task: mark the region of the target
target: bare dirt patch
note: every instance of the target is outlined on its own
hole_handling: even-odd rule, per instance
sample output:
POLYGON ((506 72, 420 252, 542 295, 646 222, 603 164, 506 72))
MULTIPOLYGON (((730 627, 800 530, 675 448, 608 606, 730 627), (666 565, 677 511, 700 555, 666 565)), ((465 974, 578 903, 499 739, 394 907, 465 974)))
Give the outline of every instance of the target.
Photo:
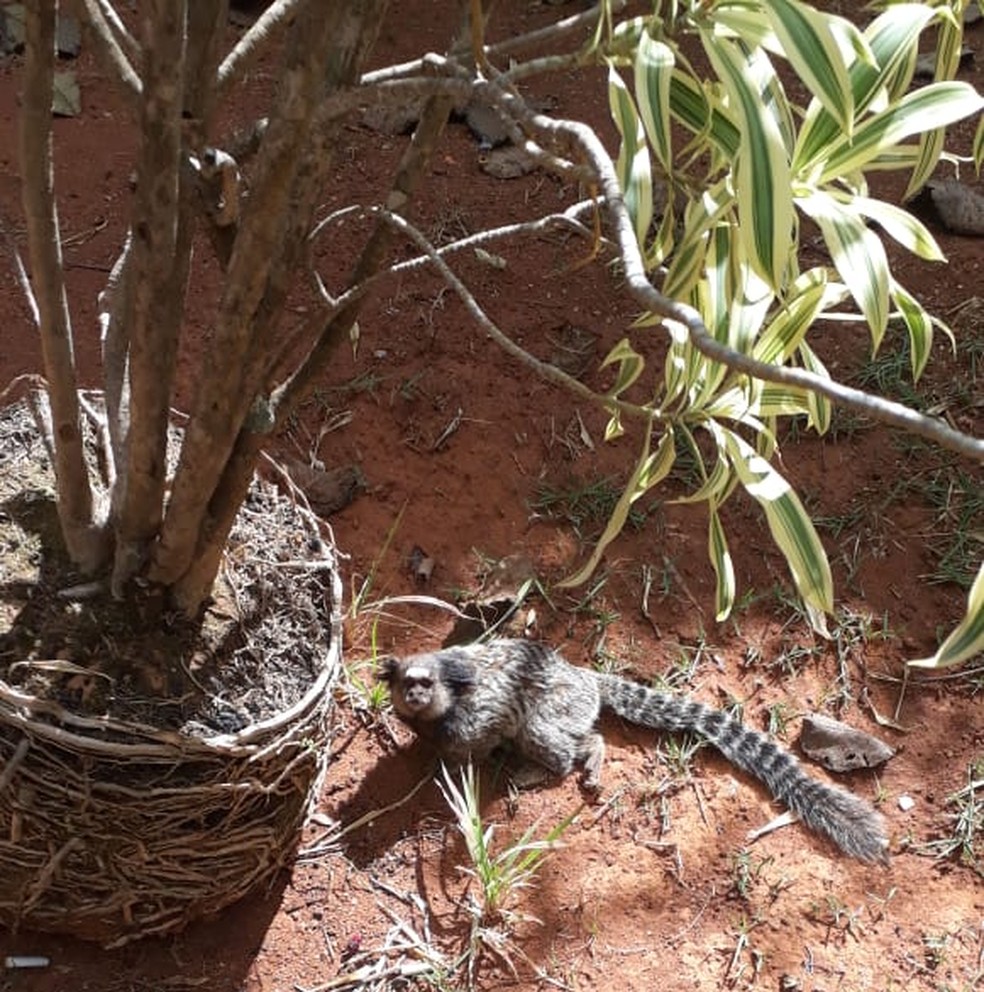
MULTIPOLYGON (((603 497, 577 512, 546 513, 543 494, 610 493, 636 454, 630 440, 603 445, 604 416, 537 380, 486 340, 435 277, 421 275, 384 285, 363 318, 358 352, 344 356, 277 451, 291 457, 360 465, 369 490, 331 521, 346 561, 346 590, 368 594, 347 625, 346 658, 358 680, 338 702, 345 727, 302 858, 274 890, 163 942, 149 941, 111 953, 68 938, 0 934, 0 954, 44 954, 50 968, 0 974, 0 990, 334 989, 339 976, 368 966, 384 969, 378 988, 407 986, 385 968, 420 960, 407 926, 451 969, 437 987, 464 987, 466 972, 453 966, 469 946, 467 856, 447 805, 432 782, 401 803, 431 768, 430 756, 358 689, 372 681, 372 650, 398 652, 432 648, 446 636, 452 620, 440 611, 409 605, 372 608, 388 596, 425 593, 450 599, 476 595, 492 562, 520 553, 530 560, 550 599, 532 595, 519 615, 577 664, 616 664, 639 679, 661 678, 716 705, 740 704, 746 721, 795 744, 800 714, 816 708, 879 734, 900 752, 881 772, 849 775, 844 784, 878 804, 891 825, 894 858, 890 868, 859 867, 794 825, 749 844, 745 835, 777 813, 765 794, 707 749, 688 759, 672 741, 611 724, 605 803, 586 808, 573 780, 514 795, 491 773, 483 782, 483 814, 499 843, 576 818, 518 907, 532 918, 511 928, 515 976, 501 957, 485 953, 473 973, 478 988, 717 989, 972 989, 984 973, 984 904, 979 793, 949 799, 982 776, 984 680, 979 665, 941 679, 901 682, 904 660, 929 654, 962 612, 968 561, 980 561, 981 471, 854 418, 841 417, 827 438, 783 438, 783 465, 817 517, 834 567, 840 604, 831 642, 816 642, 789 597, 786 569, 756 508, 733 499, 725 511, 743 602, 728 624, 714 624, 704 510, 672 503, 673 487, 641 502, 639 520, 611 548, 594 582, 570 593, 552 588, 584 555, 604 524, 603 497), (429 583, 421 588, 407 566, 415 546, 436 563, 429 583), (961 827, 976 804, 977 830, 961 848, 961 827), (966 558, 946 557, 960 534, 969 539, 966 558), (335 842, 334 823, 362 825, 335 842), (877 726, 876 712, 903 729, 877 726)), ((545 358, 590 332, 603 356, 635 315, 619 294, 618 274, 601 264, 580 267, 584 244, 551 237, 502 249, 505 268, 468 258, 460 271, 500 325, 545 358)), ((121 240, 132 151, 129 133, 95 65, 84 52, 78 67, 86 114, 59 123, 56 139, 71 150, 72 171, 58 177, 74 299, 90 302, 75 314, 84 374, 96 384, 94 300, 121 240)), ((893 255, 899 277, 958 332, 956 359, 940 336, 919 398, 980 435, 984 322, 973 301, 981 295, 984 242, 938 233, 951 262, 944 269, 893 255)), ((557 180, 535 173, 504 182, 481 172, 481 150, 463 122, 450 126, 415 219, 433 237, 545 211, 565 193, 557 180)), ((353 122, 325 206, 379 201, 405 137, 382 135, 353 122)), ((910 377, 869 361, 867 341, 852 328, 820 331, 816 345, 834 374, 890 391, 911 388, 910 377)), ((450 20, 410 3, 381 37, 375 60, 384 65, 445 44, 450 20)), ((0 289, 0 381, 37 366, 36 347, 18 290, 9 275, 0 289)), ((602 72, 543 79, 533 88, 560 113, 586 117, 610 139, 602 72)), ((14 217, 18 190, 12 125, 19 63, 0 64, 0 207, 14 217)), ((500 37, 536 26, 553 10, 523 3, 497 9, 493 29, 500 37)), ((270 83, 261 67, 245 87, 235 113, 246 120, 251 97, 270 83)), ((350 263, 338 240, 321 271, 340 279, 350 263)), ((605 388, 595 360, 585 365, 586 382, 605 388)), ((961 77, 984 87, 980 58, 961 77)), ((973 123, 958 128, 953 141, 967 151, 973 123)), ((979 25, 967 37, 978 50, 983 41, 979 25)), ((185 374, 179 404, 194 386, 185 374)))

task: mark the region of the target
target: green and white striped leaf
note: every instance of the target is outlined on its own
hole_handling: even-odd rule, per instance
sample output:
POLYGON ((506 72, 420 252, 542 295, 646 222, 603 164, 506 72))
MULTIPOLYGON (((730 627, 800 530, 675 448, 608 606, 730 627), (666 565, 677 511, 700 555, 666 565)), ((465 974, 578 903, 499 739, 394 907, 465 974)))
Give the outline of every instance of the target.
POLYGON ((674 300, 686 300, 700 278, 703 271, 708 242, 708 234, 706 229, 686 232, 672 259, 661 289, 662 294, 674 300))
POLYGON ((675 63, 674 51, 665 43, 652 38, 647 32, 641 36, 634 66, 634 85, 640 114, 651 146, 665 173, 669 176, 673 171, 673 158, 671 132, 670 93, 675 63))
POLYGON ((797 203, 819 226, 838 272, 850 291, 871 329, 874 351, 878 348, 887 326, 890 277, 888 261, 882 242, 852 209, 850 204, 842 204, 833 195, 818 190, 811 195, 798 198, 797 203))
MULTIPOLYGON (((729 328, 728 345, 746 355, 752 348, 752 343, 756 340, 767 317, 776 295, 769 284, 759 276, 751 266, 746 263, 740 265, 741 285, 733 300, 729 328)), ((739 256, 739 261, 743 262, 742 248, 745 242, 739 242, 734 246, 733 253, 739 256)))
POLYGON ((665 398, 665 405, 668 406, 677 400, 685 385, 688 351, 690 347, 689 340, 689 333, 687 327, 681 323, 670 319, 664 319, 663 323, 669 335, 670 343, 664 366, 665 398))
MULTIPOLYGON (((636 50, 640 39, 650 23, 651 17, 640 15, 624 20, 616 25, 604 50, 605 56, 611 61, 620 64, 626 64, 636 50)), ((601 41, 602 33, 605 23, 604 13, 599 18, 590 48, 597 49, 601 41)))
MULTIPOLYGON (((829 430, 832 413, 832 406, 829 400, 821 394, 811 391, 807 391, 807 404, 809 412, 809 423, 819 434, 823 435, 829 430)), ((806 341, 802 341, 799 349, 801 360, 804 368, 827 379, 831 378, 828 370, 806 341)))
POLYGON ((623 338, 612 349, 601 363, 601 369, 618 362, 619 367, 616 376, 616 381, 606 395, 616 398, 637 380, 644 370, 645 362, 642 356, 632 348, 627 338, 623 338))
POLYGON ((715 600, 715 618, 717 622, 722 622, 728 618, 733 607, 736 588, 734 568, 728 545, 715 502, 711 500, 709 508, 709 530, 708 537, 709 555, 716 577, 715 600))
POLYGON ((643 449, 632 475, 621 495, 615 507, 603 533, 596 544, 588 561, 582 569, 559 583, 560 588, 569 588, 579 586, 590 577, 608 546, 621 532, 627 520, 632 504, 648 490, 660 482, 669 472, 675 460, 675 447, 673 429, 669 428, 662 436, 655 452, 650 454, 650 425, 647 426, 643 449))
POLYGON ((918 160, 914 168, 905 192, 902 200, 907 201, 922 189, 934 171, 942 155, 944 148, 946 133, 945 129, 941 128, 923 134, 920 139, 918 160))
POLYGON ((717 420, 727 420, 750 426, 759 433, 767 431, 764 421, 780 416, 804 415, 809 413, 808 391, 799 387, 776 383, 768 383, 752 378, 743 378, 742 385, 732 387, 717 397, 706 408, 707 415, 717 420))
MULTIPOLYGON (((963 33, 961 21, 957 16, 941 16, 938 24, 934 65, 934 79, 938 81, 954 79, 959 65, 963 33)), ((907 201, 921 189, 932 174, 944 150, 945 128, 937 128, 921 135, 919 142, 919 158, 903 196, 903 201, 907 201)))
MULTIPOLYGON (((894 5, 881 14, 869 25, 864 34, 872 54, 872 60, 858 60, 851 64, 849 74, 855 114, 858 119, 880 97, 887 99, 886 88, 890 80, 898 74, 899 65, 914 59, 921 32, 936 14, 928 5, 911 3, 894 5)), ((815 99, 808 109, 793 157, 793 168, 798 175, 805 175, 815 163, 826 157, 829 146, 840 134, 838 123, 819 101, 815 99)), ((902 94, 893 94, 893 99, 902 94)))
POLYGON ((609 101, 613 119, 622 139, 616 165, 616 169, 627 209, 632 219, 640 248, 644 250, 646 235, 653 217, 652 178, 649 154, 644 128, 635 108, 631 95, 615 68, 609 68, 609 101))
POLYGON ((618 438, 624 434, 624 428, 621 422, 621 414, 617 407, 608 407, 609 419, 605 427, 604 440, 606 443, 618 438))
POLYGON ((688 74, 678 69, 673 72, 670 91, 671 111, 678 121, 694 134, 706 136, 729 161, 737 154, 741 139, 740 129, 729 114, 722 107, 709 105, 705 92, 697 81, 688 74))
POLYGON ((936 669, 950 667, 968 659, 984 650, 984 564, 983 562, 969 593, 966 613, 964 618, 945 640, 936 653, 931 658, 915 660, 908 662, 909 667, 931 668, 936 669))
POLYGON ((912 372, 914 383, 918 381, 925 368, 931 351, 933 340, 933 320, 916 298, 911 295, 904 287, 893 279, 891 286, 891 296, 905 323, 909 334, 912 372))
POLYGON ((752 352, 754 358, 764 362, 782 364, 795 352, 807 331, 822 310, 826 299, 827 280, 826 271, 823 267, 814 267, 801 275, 792 285, 786 304, 771 321, 759 337, 752 352))
POLYGON ((984 163, 984 115, 982 115, 978 123, 973 142, 972 153, 976 169, 979 174, 984 163))
POLYGON ((875 171, 893 171, 913 169, 917 165, 920 155, 919 146, 914 144, 904 144, 881 150, 866 166, 866 172, 875 171))
POLYGON ((645 263, 647 271, 651 272, 664 263, 673 251, 676 241, 676 211, 674 205, 674 195, 672 185, 667 191, 666 202, 655 237, 646 250, 645 257, 645 263))
POLYGON ((847 66, 831 26, 834 17, 794 0, 771 0, 763 6, 793 68, 845 133, 851 133, 854 122, 854 107, 853 94, 847 66))
POLYGON ((746 44, 739 43, 736 48, 742 52, 745 60, 745 68, 749 82, 758 95, 762 106, 772 117, 776 123, 786 151, 787 159, 791 157, 796 135, 796 126, 793 119, 792 108, 770 58, 763 48, 751 48, 746 44))
POLYGON ((741 235, 749 260, 763 279, 776 291, 781 288, 793 248, 794 217, 789 159, 779 126, 772 114, 762 108, 762 101, 750 73, 747 61, 738 46, 704 31, 702 36, 706 50, 731 99, 737 119, 741 121, 741 142, 735 162, 735 176, 741 235))
MULTIPOLYGON (((694 504, 710 500, 717 506, 722 505, 730 491, 730 485, 735 477, 723 448, 723 444, 717 443, 714 467, 697 490, 692 493, 676 498, 671 502, 681 504, 694 504)), ((703 472, 703 461, 699 450, 691 437, 690 442, 699 466, 703 472)), ((712 419, 706 425, 709 431, 716 437, 716 425, 712 419)))
POLYGON ((849 202, 853 210, 875 221, 896 241, 921 258, 931 261, 946 261, 945 255, 933 235, 924 224, 908 211, 888 202, 863 196, 851 196, 834 193, 835 197, 842 202, 849 202))
POLYGON ((763 47, 777 54, 781 54, 781 45, 761 5, 723 3, 715 6, 713 14, 713 26, 716 33, 730 39, 740 39, 750 47, 763 47))
POLYGON ((969 84, 957 81, 931 83, 906 95, 889 108, 858 125, 851 141, 843 137, 833 144, 820 172, 819 183, 826 183, 863 168, 882 151, 899 143, 911 136, 936 127, 945 127, 984 108, 984 100, 969 84))
MULTIPOLYGON (((695 303, 710 333, 716 340, 727 343, 729 334, 730 310, 733 301, 736 276, 734 255, 732 251, 733 227, 719 224, 714 228, 708 241, 703 277, 696 286, 695 303)), ((728 372, 726 365, 708 358, 695 349, 688 375, 688 384, 692 394, 690 410, 701 409, 719 387, 728 372)))
POLYGON ((742 485, 763 509, 774 540, 786 559, 797 589, 805 604, 814 611, 811 616, 816 630, 824 613, 833 612, 833 584, 827 557, 814 527, 801 502, 786 479, 737 434, 725 428, 720 428, 723 432, 727 453, 742 485))

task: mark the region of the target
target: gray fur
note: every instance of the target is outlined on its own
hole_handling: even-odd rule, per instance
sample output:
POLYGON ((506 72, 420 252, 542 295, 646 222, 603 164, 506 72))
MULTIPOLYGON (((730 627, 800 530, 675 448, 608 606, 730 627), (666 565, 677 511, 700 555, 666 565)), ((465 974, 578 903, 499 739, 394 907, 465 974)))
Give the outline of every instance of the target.
POLYGON ((505 743, 560 777, 583 765, 585 788, 598 789, 605 744, 595 728, 601 710, 610 710, 631 723, 657 730, 695 732, 711 742, 731 763, 762 781, 774 796, 800 815, 808 826, 832 839, 843 851, 865 862, 888 862, 888 845, 880 816, 863 799, 806 775, 794 757, 764 734, 744 726, 729 715, 693 699, 659 692, 619 677, 572 666, 553 649, 531 641, 503 639, 387 661, 382 676, 389 684, 396 714, 420 736, 433 742, 444 756, 455 761, 482 760, 505 743))

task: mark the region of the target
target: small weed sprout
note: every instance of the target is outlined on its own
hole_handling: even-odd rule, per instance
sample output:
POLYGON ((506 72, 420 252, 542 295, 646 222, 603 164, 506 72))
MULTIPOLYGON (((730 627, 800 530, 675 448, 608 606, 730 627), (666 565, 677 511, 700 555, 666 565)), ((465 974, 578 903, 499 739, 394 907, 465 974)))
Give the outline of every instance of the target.
POLYGON ((734 930, 735 944, 725 975, 725 980, 729 987, 734 987, 741 981, 747 970, 747 965, 742 959, 746 950, 751 960, 752 974, 748 981, 749 987, 754 985, 765 963, 764 954, 751 946, 751 932, 764 921, 757 916, 753 916, 750 920, 744 913, 734 930))
POLYGON ((984 878, 984 756, 968 766, 968 784, 947 799, 947 805, 954 810, 946 815, 952 826, 948 836, 922 844, 912 845, 916 853, 942 859, 956 855, 961 862, 971 867, 984 878))
POLYGON ((691 767, 693 759, 697 753, 705 744, 704 740, 695 734, 675 734, 665 739, 656 747, 656 757, 669 768, 672 775, 676 778, 687 779, 691 778, 691 767))
POLYGON ((373 714, 378 714, 384 709, 388 700, 388 691, 385 684, 375 677, 377 668, 374 658, 345 668, 346 682, 353 705, 367 710, 373 714))
POLYGON ((773 859, 769 857, 763 858, 754 856, 746 848, 731 854, 733 886, 736 893, 744 900, 749 900, 755 882, 758 880, 763 870, 773 859))
POLYGON ((782 739, 786 738, 788 722, 796 716, 795 710, 788 703, 780 701, 768 707, 767 712, 767 731, 770 736, 782 739))
POLYGON ((827 927, 829 931, 837 930, 844 934, 849 934, 857 941, 863 933, 863 926, 860 919, 862 908, 852 910, 836 896, 829 895, 822 901, 814 901, 810 908, 810 916, 817 922, 827 927))
POLYGON ((748 849, 743 849, 731 855, 733 887, 740 899, 747 903, 752 901, 753 891, 759 882, 765 883, 769 904, 774 903, 784 891, 792 887, 794 883, 788 876, 782 875, 775 879, 769 879, 764 872, 775 862, 773 857, 756 857, 748 849))
POLYGON ((496 854, 492 849, 495 825, 483 823, 480 810, 479 787, 473 767, 470 762, 460 773, 460 786, 444 765, 438 786, 455 817, 459 831, 464 839, 472 867, 462 869, 478 882, 479 898, 469 906, 478 927, 499 922, 511 923, 527 917, 515 910, 516 897, 520 890, 531 886, 537 873, 550 851, 561 845, 559 839, 573 820, 573 815, 566 818, 541 839, 535 837, 538 824, 534 824, 518 839, 496 854))

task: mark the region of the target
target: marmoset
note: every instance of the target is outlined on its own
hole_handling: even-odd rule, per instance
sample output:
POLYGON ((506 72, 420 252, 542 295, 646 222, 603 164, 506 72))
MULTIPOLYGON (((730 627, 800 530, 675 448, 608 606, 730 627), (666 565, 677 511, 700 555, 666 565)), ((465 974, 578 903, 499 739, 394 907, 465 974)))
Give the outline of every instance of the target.
POLYGON ((507 746, 559 776, 566 776, 581 764, 585 789, 598 790, 605 745, 595 726, 603 710, 609 710, 633 724, 661 731, 696 733, 714 745, 729 762, 763 782, 775 798, 786 804, 812 829, 830 838, 844 852, 865 862, 888 862, 888 843, 880 815, 862 798, 808 776, 794 757, 763 733, 748 728, 730 715, 691 698, 661 692, 614 675, 573 666, 551 647, 519 638, 498 640, 383 661, 381 676, 390 688, 395 713, 421 737, 433 742, 442 756, 454 761, 483 760, 500 747, 507 746))

